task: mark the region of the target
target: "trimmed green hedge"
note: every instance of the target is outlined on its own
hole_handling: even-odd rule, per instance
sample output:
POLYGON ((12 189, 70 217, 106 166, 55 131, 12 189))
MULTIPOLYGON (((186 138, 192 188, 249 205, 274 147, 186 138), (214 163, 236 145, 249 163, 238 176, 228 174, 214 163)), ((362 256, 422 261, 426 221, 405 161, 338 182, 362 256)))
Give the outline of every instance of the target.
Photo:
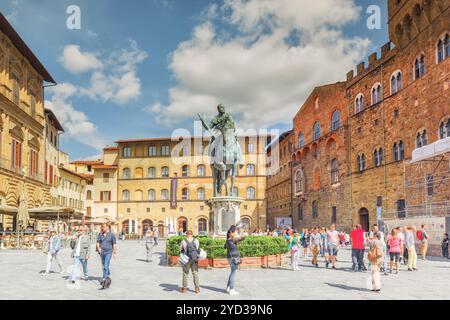
MULTIPOLYGON (((249 236, 238 244, 239 251, 242 257, 252 257, 267 256, 288 253, 289 251, 286 241, 281 237, 255 236, 249 236)), ((226 258, 225 239, 215 239, 208 237, 197 237, 200 244, 200 248, 206 251, 208 258, 216 258, 214 259, 226 258)), ((180 252, 179 248, 181 241, 186 238, 182 236, 171 237, 167 242, 167 254, 170 256, 179 256, 180 252)))

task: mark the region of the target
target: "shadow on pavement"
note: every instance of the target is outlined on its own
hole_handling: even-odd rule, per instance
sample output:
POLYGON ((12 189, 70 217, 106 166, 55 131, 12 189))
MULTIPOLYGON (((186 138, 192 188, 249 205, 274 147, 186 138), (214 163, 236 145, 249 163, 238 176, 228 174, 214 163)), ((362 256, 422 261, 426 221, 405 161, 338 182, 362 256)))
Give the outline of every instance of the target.
POLYGON ((345 290, 353 290, 357 291, 368 292, 368 290, 366 289, 355 287, 348 286, 346 285, 340 284, 324 283, 332 287, 337 288, 345 290))
POLYGON ((200 288, 205 289, 211 291, 222 293, 227 293, 225 289, 219 288, 208 286, 206 286, 200 285, 200 288))
POLYGON ((162 290, 167 291, 179 291, 180 289, 181 288, 177 285, 173 284, 162 283, 164 284, 160 284, 160 287, 165 288, 162 290))

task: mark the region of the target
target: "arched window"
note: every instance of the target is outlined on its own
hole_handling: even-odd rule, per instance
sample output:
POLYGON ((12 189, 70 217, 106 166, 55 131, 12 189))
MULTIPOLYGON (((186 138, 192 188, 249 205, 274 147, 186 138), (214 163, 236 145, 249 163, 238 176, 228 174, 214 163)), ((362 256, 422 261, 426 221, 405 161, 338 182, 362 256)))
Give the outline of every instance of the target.
POLYGON ((200 177, 204 177, 205 175, 205 166, 203 165, 199 165, 197 168, 197 175, 200 177))
POLYGON ((338 162, 338 160, 337 159, 333 159, 331 163, 331 183, 334 184, 339 182, 338 162))
POLYGON ((122 200, 125 201, 130 201, 130 194, 129 190, 123 190, 122 195, 122 200))
POLYGON ((445 56, 444 40, 443 42, 441 38, 438 42, 437 47, 437 55, 438 63, 442 62, 444 60, 445 56))
POLYGON ((403 81, 402 74, 399 70, 398 72, 394 73, 391 78, 391 94, 394 94, 401 90, 403 86, 403 81))
POLYGON ((447 122, 447 124, 445 124, 445 121, 442 121, 439 128, 439 138, 441 139, 445 139, 446 137, 450 137, 450 117, 447 122))
POLYGON ((161 169, 161 173, 162 177, 166 178, 169 177, 169 168, 167 167, 162 167, 161 169))
POLYGON ((364 110, 364 96, 361 94, 360 94, 356 97, 355 104, 355 114, 360 112, 364 110))
POLYGON ((371 94, 372 100, 372 105, 374 105, 380 102, 382 99, 381 85, 380 84, 376 84, 372 89, 372 96, 371 94))
POLYGON ((358 171, 361 172, 365 170, 365 156, 363 153, 362 155, 358 155, 357 160, 358 171))
POLYGON ((19 97, 20 93, 20 84, 19 86, 20 80, 18 74, 12 73, 11 77, 12 79, 13 88, 12 93, 12 98, 13 102, 17 105, 19 105, 20 99, 19 97))
POLYGON ((445 49, 446 57, 450 57, 450 39, 449 34, 446 34, 446 35, 444 39, 444 45, 445 49))
POLYGON ((298 148, 303 148, 304 144, 304 135, 301 131, 298 136, 298 148))
POLYGON ((187 188, 183 188, 182 191, 182 200, 189 200, 189 189, 187 188))
POLYGON ((332 131, 334 131, 340 128, 340 112, 341 111, 337 110, 332 114, 332 123, 331 128, 332 126, 332 131))
POLYGON ((303 192, 304 184, 304 176, 302 171, 300 170, 298 170, 295 176, 295 191, 296 193, 300 193, 303 192))
POLYGON ((198 233, 204 235, 206 232, 207 234, 207 220, 203 218, 200 218, 198 221, 198 233))
POLYGON ((249 218, 242 218, 241 221, 242 229, 245 230, 250 230, 251 226, 251 222, 249 218))
POLYGON ((321 134, 321 125, 319 121, 315 122, 313 129, 313 138, 314 140, 318 140, 320 138, 321 134))
POLYGON ((148 169, 148 177, 151 178, 156 178, 156 169, 155 167, 151 167, 149 168, 148 169))
POLYGON ((316 200, 312 202, 312 215, 313 219, 317 219, 318 217, 318 201, 316 200))
POLYGON ((422 77, 425 73, 425 65, 424 56, 423 53, 420 57, 416 58, 414 65, 414 73, 415 79, 418 79, 422 77))
POLYGON ((148 200, 151 201, 155 201, 156 199, 156 191, 154 189, 150 189, 148 192, 148 200))
POLYGON ((237 197, 239 196, 239 190, 235 185, 233 188, 233 192, 232 190, 234 196, 237 197))
POLYGON ((247 164, 247 176, 255 176, 255 166, 253 164, 249 164, 248 166, 247 164))
POLYGON ((256 196, 255 189, 254 187, 251 187, 247 188, 247 199, 252 200, 254 200, 256 196))
POLYGON ((416 147, 419 148, 426 146, 428 143, 428 136, 426 128, 423 132, 418 132, 416 138, 416 147))
POLYGON ((34 119, 36 116, 36 98, 34 93, 31 93, 30 100, 30 107, 31 115, 34 119))
POLYGON ((197 199, 200 200, 205 200, 205 189, 203 188, 198 188, 197 191, 197 199))
POLYGON ((86 199, 88 200, 92 200, 92 191, 90 190, 88 190, 86 194, 86 199))
POLYGON ((383 149, 381 148, 379 149, 374 151, 374 166, 376 167, 380 167, 382 165, 383 161, 383 155, 384 157, 383 149))
POLYGON ((189 166, 185 165, 182 168, 182 177, 188 177, 189 175, 189 166))
POLYGON ((169 191, 167 189, 163 189, 162 191, 161 189, 161 199, 165 201, 169 200, 169 191))
POLYGON ((131 178, 131 174, 130 174, 131 172, 129 168, 124 168, 123 171, 122 175, 123 179, 129 179, 131 178))

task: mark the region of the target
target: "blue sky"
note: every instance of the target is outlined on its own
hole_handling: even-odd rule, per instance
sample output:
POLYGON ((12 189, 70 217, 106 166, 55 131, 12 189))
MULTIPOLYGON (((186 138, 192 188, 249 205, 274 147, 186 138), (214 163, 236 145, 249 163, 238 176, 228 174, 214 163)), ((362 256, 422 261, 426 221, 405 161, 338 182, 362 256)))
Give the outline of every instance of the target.
POLYGON ((101 147, 118 139, 170 136, 175 128, 193 129, 193 121, 197 112, 211 116, 218 102, 224 102, 240 126, 247 128, 271 128, 290 129, 291 119, 314 86, 345 79, 346 72, 387 41, 386 3, 382 0, 322 0, 318 2, 307 0, 249 0, 228 0, 218 1, 196 0, 95 0, 13 0, 0 2, 0 9, 58 82, 58 87, 46 90, 47 106, 53 109, 67 130, 61 141, 61 147, 75 159, 83 159, 99 155, 101 147), (81 30, 69 30, 66 26, 66 10, 69 5, 78 5, 81 10, 81 30), (378 5, 382 10, 381 30, 368 30, 366 8, 371 5, 378 5))

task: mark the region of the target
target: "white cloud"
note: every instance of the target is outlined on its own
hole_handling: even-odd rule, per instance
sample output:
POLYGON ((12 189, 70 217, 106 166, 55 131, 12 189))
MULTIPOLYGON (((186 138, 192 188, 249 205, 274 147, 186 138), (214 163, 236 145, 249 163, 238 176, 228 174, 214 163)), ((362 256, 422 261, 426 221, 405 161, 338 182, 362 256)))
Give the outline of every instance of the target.
POLYGON ((48 88, 48 91, 51 95, 51 99, 46 101, 45 102, 46 107, 52 110, 55 114, 63 127, 65 131, 64 137, 68 137, 98 150, 101 150, 105 143, 104 139, 100 137, 97 127, 89 120, 86 114, 75 109, 70 99, 78 93, 78 89, 73 85, 69 83, 62 83, 55 87, 48 88))
POLYGON ((163 106, 159 100, 145 111, 154 112, 161 123, 168 124, 194 118, 197 112, 211 114, 216 111, 215 106, 222 101, 238 120, 239 124, 244 127, 259 127, 289 121, 315 86, 330 83, 344 79, 347 71, 367 53, 369 40, 356 37, 351 38, 344 36, 342 27, 358 19, 361 9, 351 0, 323 0, 312 2, 308 0, 225 0, 221 7, 210 7, 204 18, 206 19, 195 28, 191 39, 180 44, 171 56, 169 67, 178 84, 169 90, 169 103, 163 106), (231 35, 219 27, 223 22, 236 31, 231 35), (294 44, 285 40, 294 32, 300 36, 294 44))
POLYGON ((112 52, 110 55, 102 60, 102 68, 93 72, 90 79, 90 87, 80 88, 80 94, 90 97, 92 99, 104 102, 112 102, 120 105, 137 99, 141 93, 141 81, 137 74, 138 65, 142 63, 148 56, 146 52, 140 49, 134 40, 130 40, 129 47, 121 50, 112 52))
POLYGON ((102 64, 98 58, 94 54, 87 52, 82 52, 79 46, 71 44, 66 46, 65 47, 62 55, 59 60, 68 71, 75 74, 85 72, 102 68, 102 64))

